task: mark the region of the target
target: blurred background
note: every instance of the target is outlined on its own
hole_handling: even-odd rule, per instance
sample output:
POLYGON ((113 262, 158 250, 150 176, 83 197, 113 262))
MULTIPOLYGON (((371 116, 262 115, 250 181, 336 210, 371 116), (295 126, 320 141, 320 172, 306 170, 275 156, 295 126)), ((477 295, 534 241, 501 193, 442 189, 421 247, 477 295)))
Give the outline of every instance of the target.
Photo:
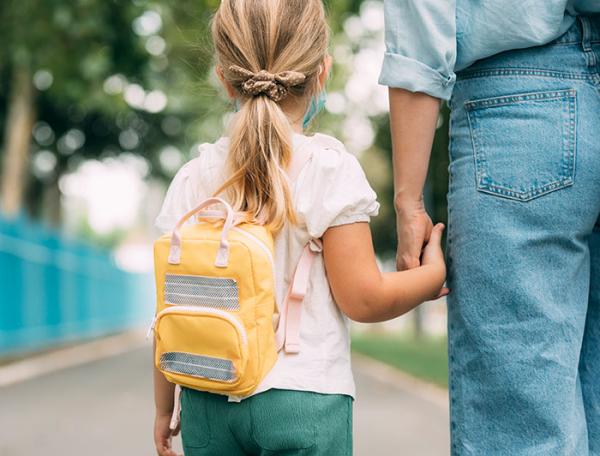
MULTIPOLYGON (((196 156, 199 144, 219 138, 232 109, 216 81, 208 25, 219 0, 3 0, 0 7, 0 269, 0 456, 35 455, 42 444, 46 454, 151 454, 152 402, 149 347, 138 330, 150 323, 154 308, 152 272, 152 240, 159 234, 152 225, 169 182, 183 164, 196 156)), ((357 454, 447 454, 445 302, 435 302, 391 323, 355 326, 353 336, 359 391, 357 406, 357 454), (373 418, 388 423, 377 432, 366 433, 364 428, 373 418)), ((394 268, 395 232, 387 89, 376 84, 384 51, 383 2, 372 0, 328 0, 326 4, 333 33, 330 51, 335 61, 326 108, 310 129, 336 135, 359 157, 383 207, 372 224, 376 248, 383 267, 394 268)), ((426 198, 433 219, 446 220, 447 158, 448 129, 446 107, 439 122, 426 198)))

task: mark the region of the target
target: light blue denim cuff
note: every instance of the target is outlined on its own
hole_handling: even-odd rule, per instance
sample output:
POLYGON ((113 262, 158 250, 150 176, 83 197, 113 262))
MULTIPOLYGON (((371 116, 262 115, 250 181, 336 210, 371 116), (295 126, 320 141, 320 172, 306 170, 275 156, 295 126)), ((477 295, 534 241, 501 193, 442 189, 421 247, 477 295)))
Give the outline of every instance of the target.
POLYGON ((456 80, 456 75, 452 73, 451 75, 446 76, 424 64, 418 61, 398 54, 386 53, 384 59, 383 65, 379 81, 380 84, 396 88, 401 88, 413 92, 421 92, 426 93, 434 97, 446 100, 450 99, 456 80))

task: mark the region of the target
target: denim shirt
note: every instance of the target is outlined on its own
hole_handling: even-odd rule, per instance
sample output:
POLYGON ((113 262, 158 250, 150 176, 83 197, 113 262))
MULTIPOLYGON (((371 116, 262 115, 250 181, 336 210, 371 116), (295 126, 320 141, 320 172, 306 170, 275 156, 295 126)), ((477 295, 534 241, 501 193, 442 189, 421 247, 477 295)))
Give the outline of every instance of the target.
POLYGON ((442 99, 450 99, 456 78, 455 72, 467 67, 477 60, 508 50, 526 48, 546 44, 562 35, 574 24, 577 15, 600 13, 600 0, 385 0, 386 50, 380 81, 384 85, 406 89, 413 92, 423 92, 442 99))

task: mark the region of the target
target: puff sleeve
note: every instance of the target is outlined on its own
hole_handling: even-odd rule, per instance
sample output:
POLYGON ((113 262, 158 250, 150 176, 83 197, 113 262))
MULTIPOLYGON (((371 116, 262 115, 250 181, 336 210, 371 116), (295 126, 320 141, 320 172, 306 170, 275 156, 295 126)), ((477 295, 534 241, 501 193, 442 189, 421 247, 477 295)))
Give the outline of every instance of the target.
POLYGON ((315 238, 321 238, 328 228, 336 226, 361 222, 369 222, 370 218, 378 214, 379 206, 375 192, 371 187, 361 166, 356 158, 347 152, 340 143, 337 147, 317 151, 299 177, 298 188, 295 199, 295 206, 300 220, 304 222, 310 235, 315 238))

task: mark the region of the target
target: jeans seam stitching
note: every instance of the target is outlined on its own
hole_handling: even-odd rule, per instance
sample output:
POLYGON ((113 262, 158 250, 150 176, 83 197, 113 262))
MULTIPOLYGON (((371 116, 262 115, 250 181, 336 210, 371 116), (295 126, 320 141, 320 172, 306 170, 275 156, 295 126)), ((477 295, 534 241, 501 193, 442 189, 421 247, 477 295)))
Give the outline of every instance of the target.
POLYGON ((576 173, 577 144, 577 105, 578 101, 577 96, 577 92, 575 92, 573 96, 570 100, 569 109, 569 156, 570 160, 569 167, 566 171, 570 171, 571 182, 574 182, 576 173))
MULTIPOLYGON (((559 41, 551 43, 548 43, 553 46, 572 45, 576 45, 580 46, 581 44, 581 40, 577 40, 573 41, 559 41)), ((590 41, 590 44, 600 44, 600 40, 595 40, 595 39, 590 41)))
POLYGON ((593 80, 593 74, 565 72, 550 70, 515 69, 509 68, 504 69, 486 69, 462 72, 458 75, 457 80, 464 80, 491 76, 496 77, 529 76, 550 77, 565 79, 583 80, 586 81, 593 80))
POLYGON ((474 110, 489 107, 496 107, 508 105, 512 105, 525 102, 563 100, 567 100, 575 95, 575 89, 566 89, 562 90, 558 90, 531 92, 527 93, 501 96, 495 97, 471 100, 465 102, 465 107, 469 110, 474 110))

